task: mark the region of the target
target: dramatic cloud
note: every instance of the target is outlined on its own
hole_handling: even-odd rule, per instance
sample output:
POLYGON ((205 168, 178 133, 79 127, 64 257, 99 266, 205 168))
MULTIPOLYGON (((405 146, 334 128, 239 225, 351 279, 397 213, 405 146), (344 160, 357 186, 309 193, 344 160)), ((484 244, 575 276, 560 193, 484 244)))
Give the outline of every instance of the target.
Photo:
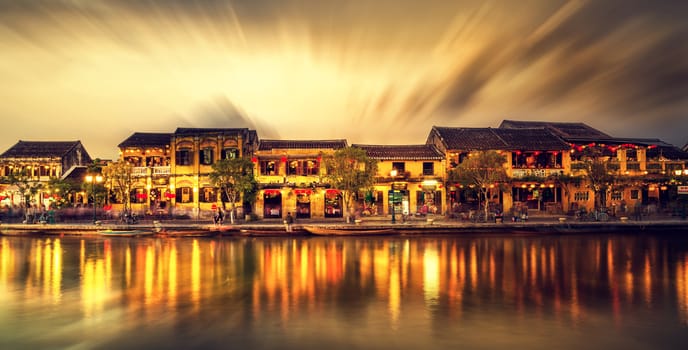
POLYGON ((82 140, 94 156, 113 157, 116 145, 134 131, 170 131, 179 126, 214 127, 256 127, 262 137, 303 138, 345 138, 358 143, 423 143, 431 125, 464 126, 497 126, 502 119, 582 121, 616 136, 658 137, 679 145, 688 141, 688 14, 688 5, 685 1, 593 0, 491 1, 320 1, 272 0, 218 1, 158 0, 154 1, 0 0, 0 113, 4 125, 0 132, 0 148, 6 149, 19 139, 82 140))

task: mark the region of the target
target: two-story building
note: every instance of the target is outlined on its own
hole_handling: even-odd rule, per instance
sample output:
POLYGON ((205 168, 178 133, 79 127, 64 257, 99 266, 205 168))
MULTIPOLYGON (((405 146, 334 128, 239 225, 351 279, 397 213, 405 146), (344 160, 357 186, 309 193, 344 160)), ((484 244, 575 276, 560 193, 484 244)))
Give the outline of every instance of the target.
POLYGON ((377 160, 378 169, 373 192, 365 194, 363 200, 360 201, 361 212, 365 215, 384 215, 391 214, 400 215, 405 214, 409 215, 444 214, 447 209, 445 198, 446 198, 445 178, 446 173, 444 156, 433 144, 407 145, 377 145, 356 144, 352 146, 364 149, 368 157, 377 160))
POLYGON ((666 185, 673 173, 684 171, 688 154, 674 146, 658 139, 614 137, 582 123, 523 121, 504 120, 499 128, 516 129, 542 127, 554 133, 570 145, 571 175, 580 177, 582 181, 572 190, 574 206, 590 209, 595 206, 595 195, 587 173, 590 161, 601 162, 606 168, 608 177, 602 187, 604 192, 599 194, 599 204, 604 207, 608 207, 615 211, 625 211, 637 205, 660 205, 669 201, 670 187, 666 185))
POLYGON ((426 143, 434 145, 445 155, 447 171, 451 171, 465 160, 472 153, 478 151, 496 151, 505 156, 506 161, 504 165, 507 174, 513 180, 506 184, 490 184, 487 198, 478 198, 478 191, 470 187, 466 188, 459 184, 448 184, 448 198, 450 206, 455 207, 454 203, 469 209, 477 209, 481 200, 488 200, 493 206, 504 211, 525 207, 538 210, 558 210, 561 206, 561 188, 554 179, 558 175, 567 173, 570 165, 569 151, 570 146, 560 138, 545 128, 509 129, 442 127, 434 126, 431 130, 426 143), (510 188, 504 191, 505 186, 510 188))
POLYGON ((343 217, 342 198, 340 191, 332 188, 322 179, 326 172, 322 157, 332 154, 336 151, 347 147, 347 140, 339 139, 334 140, 260 140, 258 148, 251 159, 255 165, 255 172, 259 188, 255 208, 256 214, 263 218, 283 218, 289 211, 297 218, 330 218, 343 217))
MULTIPOLYGON (((40 189, 33 200, 35 205, 48 206, 47 196, 49 189, 45 186, 53 179, 59 179, 67 176, 77 168, 85 167, 92 163, 92 159, 80 141, 20 141, 0 155, 0 175, 6 181, 10 175, 21 175, 29 186, 35 186, 40 189)), ((23 199, 15 186, 5 183, 0 185, 0 201, 6 205, 18 205, 22 203, 23 199)))
MULTIPOLYGON (((136 132, 118 145, 120 153, 120 160, 129 163, 132 167, 132 174, 133 182, 131 188, 130 201, 134 210, 154 212, 170 210, 174 197, 174 188, 171 181, 171 145, 172 133, 150 133, 136 132)), ((106 187, 112 188, 113 183, 105 183, 106 187)))
POLYGON ((136 132, 119 144, 120 160, 128 162, 132 167, 134 181, 130 197, 133 210, 150 214, 161 212, 187 216, 194 218, 211 216, 213 209, 220 201, 220 193, 211 183, 208 176, 212 171, 212 165, 219 160, 241 157, 250 157, 257 147, 258 139, 256 131, 245 128, 177 128, 174 133, 146 133, 136 132))

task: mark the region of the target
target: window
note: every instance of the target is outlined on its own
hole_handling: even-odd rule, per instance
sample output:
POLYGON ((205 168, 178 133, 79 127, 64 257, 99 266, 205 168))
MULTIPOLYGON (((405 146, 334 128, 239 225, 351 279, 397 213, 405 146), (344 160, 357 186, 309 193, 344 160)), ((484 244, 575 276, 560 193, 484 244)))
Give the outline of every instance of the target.
POLYGON ((182 203, 189 203, 193 201, 192 190, 190 187, 181 187, 176 189, 176 196, 177 202, 182 203))
POLYGON ((239 150, 236 148, 226 148, 222 150, 221 154, 221 158, 224 159, 234 159, 239 157, 239 150))
POLYGON ((639 190, 631 190, 630 193, 630 198, 635 200, 639 199, 639 190))
POLYGON ((205 148, 201 150, 200 151, 199 157, 201 165, 209 165, 213 164, 214 156, 214 152, 213 148, 205 148))
POLYGON ((430 162, 423 162, 423 175, 434 175, 434 163, 430 162))
POLYGON ((268 161, 260 161, 260 174, 263 175, 278 175, 278 171, 275 160, 270 160, 268 161))
POLYGON ((181 149, 176 152, 176 165, 191 165, 192 163, 192 153, 190 149, 181 149))
POLYGON ((622 192, 620 191, 613 191, 611 195, 611 200, 616 201, 620 201, 622 198, 622 192))
POLYGON ((199 201, 201 202, 208 203, 216 202, 217 196, 216 198, 215 188, 209 187, 203 187, 201 189, 199 201))
POLYGON ((288 175, 317 175, 319 172, 319 166, 316 160, 293 160, 288 163, 287 172, 288 175))
POLYGON ((405 163, 403 162, 393 162, 392 164, 392 168, 397 170, 400 175, 405 172, 405 163))
POLYGON ((589 192, 587 191, 578 191, 580 192, 575 192, 574 196, 574 200, 577 201, 587 201, 589 198, 589 192))

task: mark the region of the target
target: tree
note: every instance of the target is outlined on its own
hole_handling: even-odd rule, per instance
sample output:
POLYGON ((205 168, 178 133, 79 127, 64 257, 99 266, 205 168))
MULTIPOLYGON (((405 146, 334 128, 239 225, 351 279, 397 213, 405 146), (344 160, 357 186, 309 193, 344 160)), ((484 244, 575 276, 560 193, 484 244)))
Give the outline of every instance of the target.
POLYGON ((132 173, 133 173, 133 167, 128 162, 122 161, 118 161, 110 164, 102 170, 105 180, 110 183, 117 199, 123 204, 123 209, 125 212, 129 212, 131 207, 130 200, 130 195, 134 181, 132 173))
POLYGON ((54 195, 54 199, 53 206, 57 209, 61 209, 69 204, 68 199, 69 195, 77 191, 80 187, 72 181, 63 180, 58 178, 51 178, 48 184, 49 188, 54 195))
POLYGON ((507 160, 505 156, 497 152, 498 151, 480 151, 471 153, 463 162, 453 169, 449 171, 448 178, 450 182, 458 183, 469 186, 475 186, 485 199, 483 205, 486 219, 489 213, 489 200, 488 202, 490 188, 505 182, 509 179, 504 166, 507 160))
POLYGON ((336 151, 332 156, 325 158, 325 162, 327 171, 326 180, 335 188, 342 192, 344 215, 348 222, 352 207, 355 195, 361 191, 371 188, 374 183, 374 178, 377 172, 377 161, 368 157, 364 150, 356 147, 348 147, 336 151))
POLYGON ((230 205, 230 222, 234 224, 235 220, 236 202, 240 200, 243 194, 246 198, 251 192, 255 196, 256 183, 253 172, 253 164, 250 160, 242 158, 234 158, 232 159, 224 159, 217 162, 212 165, 212 171, 209 175, 210 180, 213 185, 221 190, 224 194, 222 205, 225 206, 224 198, 227 198, 230 205))
POLYGON ((8 176, 8 180, 9 184, 13 185, 17 188, 26 207, 28 207, 31 201, 36 195, 43 186, 43 184, 37 181, 33 181, 29 175, 27 169, 21 170, 16 170, 8 176))
POLYGON ((571 204, 570 204, 573 191, 579 186, 582 180, 581 176, 570 175, 561 173, 550 177, 562 188, 563 192, 562 196, 566 196, 566 207, 569 211, 571 208, 571 204))

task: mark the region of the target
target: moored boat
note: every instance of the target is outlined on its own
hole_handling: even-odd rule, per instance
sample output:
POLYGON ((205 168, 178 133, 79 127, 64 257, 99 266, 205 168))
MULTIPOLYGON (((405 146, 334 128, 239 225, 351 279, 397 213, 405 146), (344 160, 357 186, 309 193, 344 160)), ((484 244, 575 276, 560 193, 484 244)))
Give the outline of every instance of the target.
POLYGON ((393 229, 374 229, 352 228, 332 228, 312 226, 304 226, 305 230, 314 235, 332 235, 351 236, 382 235, 391 235, 398 233, 393 229))
POLYGON ((152 236, 155 232, 144 230, 135 229, 129 230, 118 230, 109 229, 105 230, 98 230, 98 234, 105 236, 116 237, 133 237, 152 236))
POLYGON ((156 236, 167 237, 212 237, 217 235, 221 232, 215 230, 203 229, 190 229, 186 230, 182 229, 178 230, 171 230, 163 229, 156 232, 156 236))

